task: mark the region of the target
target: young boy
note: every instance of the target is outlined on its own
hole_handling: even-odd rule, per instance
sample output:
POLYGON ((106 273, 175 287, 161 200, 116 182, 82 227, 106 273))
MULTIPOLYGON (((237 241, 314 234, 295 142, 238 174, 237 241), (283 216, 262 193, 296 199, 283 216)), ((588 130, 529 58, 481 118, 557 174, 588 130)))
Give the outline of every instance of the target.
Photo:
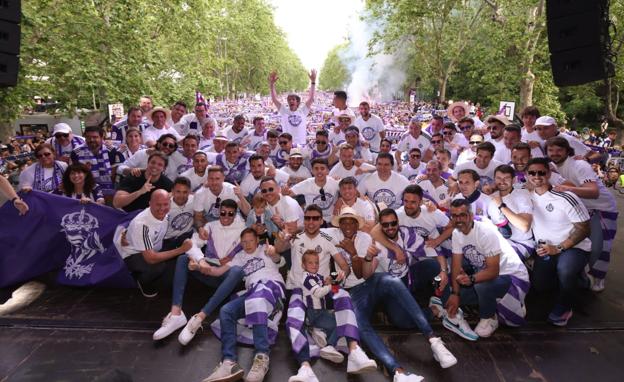
POLYGON ((260 239, 260 243, 263 244, 267 242, 273 243, 274 234, 275 236, 279 231, 278 227, 273 223, 271 219, 273 215, 267 207, 267 203, 263 198, 261 193, 256 193, 252 200, 252 204, 253 212, 250 212, 246 221, 246 226, 254 229, 258 234, 260 239))

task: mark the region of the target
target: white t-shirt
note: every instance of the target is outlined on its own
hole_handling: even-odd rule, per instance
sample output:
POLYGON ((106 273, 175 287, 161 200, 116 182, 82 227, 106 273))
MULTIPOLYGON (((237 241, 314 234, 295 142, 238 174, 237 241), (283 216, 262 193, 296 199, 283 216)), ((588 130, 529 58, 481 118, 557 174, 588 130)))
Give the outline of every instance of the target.
POLYGON ((203 212, 210 219, 219 219, 219 214, 220 202, 223 202, 224 200, 231 199, 239 203, 240 201, 233 191, 235 186, 229 183, 223 183, 222 189, 218 196, 213 194, 213 192, 207 187, 203 187, 198 190, 195 195, 193 205, 193 210, 196 212, 203 212), (219 201, 219 207, 215 206, 218 197, 219 201))
POLYGON ((476 164, 474 160, 469 162, 465 162, 460 165, 455 166, 454 174, 455 172, 454 178, 456 178, 461 170, 467 169, 471 169, 475 170, 480 177, 480 188, 487 184, 492 184, 494 181, 494 172, 497 167, 502 164, 502 163, 492 159, 488 165, 485 169, 480 169, 476 164))
POLYGON ((483 270, 486 266, 486 258, 499 255, 499 275, 509 275, 514 276, 526 281, 529 280, 528 272, 521 260, 509 243, 498 231, 494 225, 486 221, 474 221, 474 225, 468 235, 464 235, 461 231, 454 229, 452 236, 452 252, 454 255, 459 254, 463 254, 464 258, 472 265, 476 272, 483 270))
POLYGON ((329 131, 328 137, 328 141, 329 141, 331 145, 336 147, 346 142, 344 131, 340 130, 339 132, 336 132, 334 128, 329 131))
POLYGON ((302 209, 299 205, 296 200, 289 196, 284 195, 280 195, 280 198, 276 204, 274 205, 267 204, 267 208, 274 217, 277 213, 281 216, 285 223, 290 223, 295 221, 299 223, 298 226, 302 225, 304 213, 302 209))
MULTIPOLYGON (((533 208, 530 193, 526 190, 522 189, 512 190, 511 193, 503 197, 502 200, 507 206, 510 209, 517 214, 533 214, 533 208)), ((509 222, 512 233, 511 237, 509 239, 515 242, 526 244, 530 246, 534 246, 533 233, 531 229, 526 232, 524 232, 510 221, 509 222)))
MULTIPOLYGON (((361 217, 366 221, 375 221, 376 219, 375 210, 372 204, 367 200, 361 198, 357 198, 354 204, 350 207, 361 217)), ((343 204, 344 207, 347 204, 343 204)))
POLYGON ((410 183, 405 177, 393 171, 391 175, 386 181, 382 181, 379 177, 377 172, 372 173, 367 177, 358 185, 358 189, 362 195, 366 195, 376 203, 384 202, 389 208, 399 208, 402 204, 402 195, 404 190, 410 183))
POLYGON ((431 181, 426 179, 418 182, 417 183, 423 190, 427 194, 437 203, 439 204, 447 201, 449 197, 448 192, 448 186, 446 181, 442 177, 442 184, 437 187, 434 186, 431 181))
MULTIPOLYGON (((533 231, 536 241, 543 240, 548 244, 557 245, 567 239, 573 228, 573 223, 578 223, 588 221, 590 217, 586 207, 576 195, 570 192, 558 192, 551 190, 541 195, 531 191, 531 199, 533 203, 533 231)), ((586 238, 573 247, 587 251, 591 251, 591 242, 589 238, 586 238)))
POLYGON ((493 160, 495 160, 501 163, 505 164, 509 164, 511 161, 511 150, 509 149, 504 145, 501 147, 497 147, 497 148, 493 157, 493 160))
POLYGON ((371 114, 368 120, 364 120, 361 115, 355 119, 354 124, 360 131, 361 136, 369 143, 372 151, 377 152, 378 153, 381 141, 380 132, 386 131, 385 130, 384 124, 381 118, 376 115, 371 114))
MULTIPOLYGON (((358 257, 364 258, 370 245, 372 244, 372 239, 370 235, 362 231, 358 231, 354 239, 354 244, 358 257)), ((353 272, 351 258, 349 254, 341 248, 337 248, 338 252, 349 266, 351 270, 343 284, 345 288, 350 288, 362 283, 366 280, 362 278, 358 279, 353 272)), ((335 239, 335 243, 340 243, 344 238, 342 231, 338 228, 329 228, 321 230, 335 239)))
MULTIPOLYGON (((376 243, 376 246, 380 251, 377 256, 378 265, 375 272, 383 273, 387 273, 394 277, 398 278, 402 278, 406 276, 409 270, 409 266, 408 262, 401 264, 396 261, 394 252, 391 252, 385 247, 379 243, 376 243)), ((402 241, 400 237, 398 241, 402 241)), ((397 242, 396 244, 401 245, 397 242)))
POLYGON ((133 255, 148 250, 160 251, 162 247, 162 243, 168 228, 168 220, 166 216, 163 220, 156 219, 151 212, 150 208, 147 208, 134 217, 126 229, 126 239, 129 245, 125 246, 121 246, 121 234, 123 230, 117 230, 113 241, 123 259, 133 255))
POLYGON ((364 173, 356 176, 357 169, 360 168, 363 170, 376 170, 375 166, 367 163, 362 163, 361 167, 357 167, 354 165, 348 170, 346 169, 341 161, 338 161, 330 171, 329 174, 332 178, 339 180, 349 177, 354 177, 359 182, 363 179, 368 176, 368 173, 364 173))
POLYGON ((307 168, 302 165, 295 171, 291 168, 289 166, 285 166, 280 169, 290 177, 297 178, 309 178, 312 176, 310 172, 307 168))
MULTIPOLYGON (((489 196, 478 191, 479 195, 475 201, 471 201, 471 208, 473 215, 478 216, 484 217, 488 219, 496 225, 504 225, 507 221, 506 217, 502 213, 495 204, 489 196)), ((467 199, 460 193, 453 198, 453 200, 460 199, 467 199)))
POLYGON ((415 168, 414 168, 408 163, 404 164, 402 168, 401 175, 405 176, 409 181, 413 182, 422 172, 426 170, 426 163, 422 162, 420 162, 419 166, 415 168))
POLYGON ((597 186, 599 191, 599 195, 597 199, 581 198, 588 210, 613 211, 617 211, 617 207, 615 199, 609 190, 604 186, 603 182, 599 179, 589 163, 583 160, 578 160, 568 157, 557 169, 562 177, 575 184, 575 186, 579 187, 588 182, 594 182, 597 186))
POLYGON ((296 111, 291 111, 288 106, 283 104, 277 113, 280 114, 282 131, 291 134, 293 138, 293 143, 300 145, 306 144, 307 130, 307 116, 311 110, 303 103, 301 103, 296 111))
POLYGON ((187 201, 183 206, 178 206, 171 196, 170 210, 167 217, 168 226, 165 239, 168 239, 178 237, 192 230, 193 228, 193 204, 194 196, 190 194, 187 201))
MULTIPOLYGON (((561 137, 562 137, 567 140, 572 148, 574 149, 575 155, 580 155, 585 156, 590 150, 587 146, 576 138, 568 134, 559 134, 556 136, 561 137)), ((546 151, 545 149, 544 152, 546 151)))
POLYGON ((249 133, 248 129, 245 127, 242 128, 240 132, 236 133, 231 125, 223 130, 223 134, 232 142, 240 143, 249 133))
MULTIPOLYGON (((35 170, 37 163, 33 163, 22 171, 19 176, 19 188, 20 190, 26 187, 32 188, 35 181, 35 170)), ((43 168, 43 175, 44 179, 43 186, 43 190, 39 191, 50 192, 54 191, 53 182, 54 167, 49 168, 43 168)), ((68 166, 67 163, 60 161, 55 161, 55 163, 61 167, 64 172, 68 166)), ((59 181, 62 182, 62 173, 59 181)))
MULTIPOLYGON (((410 217, 405 212, 404 207, 399 208, 396 212, 399 219, 399 225, 410 228, 415 229, 418 234, 425 240, 430 239, 434 239, 440 236, 440 232, 439 231, 447 226, 449 222, 449 218, 442 211, 438 210, 431 212, 424 206, 420 206, 421 211, 417 217, 410 217)), ((432 257, 437 255, 436 251, 432 248, 425 246, 424 248, 427 255, 428 256, 432 257)), ((445 240, 441 245, 442 247, 450 249, 450 240, 445 240)))
POLYGON ((455 169, 457 169, 459 165, 463 164, 464 163, 471 162, 475 159, 476 155, 476 152, 475 152, 468 148, 468 149, 463 150, 459 155, 455 164, 455 169))
POLYGON ((335 255, 338 255, 339 251, 334 244, 338 242, 328 234, 321 230, 314 238, 310 238, 305 232, 298 233, 294 238, 291 245, 291 268, 288 272, 286 285, 287 289, 292 289, 301 286, 304 280, 303 276, 302 257, 306 250, 315 250, 319 255, 319 268, 317 273, 323 275, 328 275, 331 273, 330 264, 330 258, 335 255))
MULTIPOLYGON (((178 123, 173 126, 177 131, 180 136, 185 136, 189 134, 200 135, 202 131, 202 127, 199 122, 196 115, 194 113, 190 113, 183 116, 178 123)), ((213 123, 215 127, 219 126, 216 120, 210 116, 206 116, 207 119, 212 119, 213 123)))
MULTIPOLYGON (((255 179, 252 173, 249 173, 243 180, 240 185, 241 191, 245 197, 252 198, 256 193, 260 191, 260 182, 262 177, 255 179)), ((276 169, 274 178, 279 186, 283 186, 288 183, 289 175, 280 169, 276 169)), ((265 168, 265 176, 268 169, 269 168, 265 168)))
POLYGON ((180 141, 183 137, 178 134, 177 130, 171 127, 166 127, 159 129, 155 128, 153 125, 142 131, 142 138, 143 142, 147 142, 151 141, 156 142, 162 135, 169 134, 173 134, 176 140, 180 141))
POLYGON ((197 175, 194 168, 191 168, 180 174, 181 177, 185 177, 189 179, 191 183, 191 191, 196 192, 204 185, 207 179, 208 175, 208 171, 206 169, 203 176, 197 175))
POLYGON ((423 154, 429 149, 430 145, 430 138, 426 135, 421 133, 421 134, 418 138, 414 138, 411 134, 407 133, 401 139, 398 144, 397 149, 398 150, 404 153, 408 153, 413 148, 419 148, 422 154, 423 154))
POLYGON ((284 282, 279 270, 278 264, 274 263, 270 257, 265 254, 265 246, 261 245, 256 250, 256 251, 250 254, 242 250, 236 254, 229 264, 229 266, 237 266, 241 267, 244 273, 245 288, 249 290, 254 285, 261 281, 273 281, 284 284, 284 282))
POLYGON ((318 186, 315 182, 315 178, 309 178, 293 186, 290 190, 296 195, 300 194, 305 195, 306 205, 317 204, 323 211, 323 216, 326 221, 331 221, 332 214, 334 205, 336 201, 339 188, 337 180, 327 176, 325 185, 322 187, 318 186), (320 191, 323 188, 324 194, 324 198, 320 191))
POLYGON ((544 144, 544 140, 540 137, 537 131, 535 129, 532 133, 528 133, 523 126, 521 141, 527 143, 533 141, 538 141, 541 147, 531 148, 531 157, 534 158, 540 157, 544 157, 544 154, 541 148, 544 144))

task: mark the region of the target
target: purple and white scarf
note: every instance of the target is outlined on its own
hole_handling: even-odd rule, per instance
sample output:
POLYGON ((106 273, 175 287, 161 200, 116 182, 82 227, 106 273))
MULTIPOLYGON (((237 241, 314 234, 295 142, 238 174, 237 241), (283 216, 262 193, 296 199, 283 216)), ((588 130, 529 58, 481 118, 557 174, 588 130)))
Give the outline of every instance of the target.
POLYGON ((62 179, 64 171, 63 169, 57 161, 55 161, 54 164, 52 177, 45 179, 45 170, 39 163, 35 164, 34 181, 32 189, 45 192, 52 192, 57 189, 62 182, 62 179))
POLYGON ((75 148, 79 147, 85 143, 83 139, 73 136, 70 142, 71 147, 70 151, 66 153, 64 152, 63 151, 62 147, 59 142, 55 137, 52 138, 52 142, 55 149, 56 155, 61 156, 65 154, 69 155, 75 148))
POLYGON ((112 173, 112 165, 111 167, 109 152, 106 146, 102 145, 96 157, 86 145, 84 145, 75 149, 74 153, 77 157, 79 162, 85 164, 90 165, 90 170, 96 183, 104 190, 113 190, 112 173))

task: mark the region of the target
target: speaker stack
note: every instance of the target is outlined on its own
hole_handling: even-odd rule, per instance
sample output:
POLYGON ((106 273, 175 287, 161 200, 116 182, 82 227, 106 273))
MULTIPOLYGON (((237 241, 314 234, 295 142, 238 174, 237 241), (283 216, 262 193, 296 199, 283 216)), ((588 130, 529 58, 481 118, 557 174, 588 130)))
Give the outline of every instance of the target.
POLYGON ((547 0, 546 6, 548 39, 552 71, 555 85, 562 86, 578 85, 597 80, 601 80, 614 75, 614 66, 610 56, 609 16, 608 0, 547 0))
POLYGON ((16 86, 17 82, 19 66, 20 40, 21 0, 0 0, 0 87, 16 86))

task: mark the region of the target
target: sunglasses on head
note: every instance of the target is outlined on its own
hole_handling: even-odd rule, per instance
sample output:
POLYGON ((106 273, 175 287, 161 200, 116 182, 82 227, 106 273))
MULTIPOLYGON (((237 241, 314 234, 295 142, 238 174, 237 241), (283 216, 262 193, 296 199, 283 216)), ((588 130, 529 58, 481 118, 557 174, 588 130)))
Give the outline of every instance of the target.
POLYGON ((310 221, 310 220, 314 221, 318 221, 322 219, 322 217, 320 216, 304 216, 304 220, 306 221, 310 221))
POLYGON ((234 211, 221 211, 220 214, 220 216, 225 217, 225 216, 232 217, 236 214, 235 213, 234 211))
POLYGON ((531 176, 544 176, 548 173, 545 171, 527 171, 527 173, 531 176))
POLYGON ((269 188, 261 189, 261 193, 265 194, 266 193, 270 192, 274 192, 275 188, 271 187, 267 187, 269 188))
POLYGON ((69 134, 67 133, 58 133, 54 135, 57 139, 60 138, 68 138, 69 136, 69 134))
POLYGON ((396 221, 386 222, 384 222, 380 223, 383 228, 396 227, 398 225, 398 221, 394 220, 396 221))
POLYGON ((174 143, 166 143, 164 142, 160 144, 161 147, 170 148, 175 148, 176 146, 176 144, 174 143))
POLYGON ((48 157, 52 155, 52 153, 50 152, 46 152, 42 153, 38 153, 36 156, 37 158, 48 157))
POLYGON ((477 145, 483 142, 481 141, 470 141, 469 144, 472 145, 477 145))

